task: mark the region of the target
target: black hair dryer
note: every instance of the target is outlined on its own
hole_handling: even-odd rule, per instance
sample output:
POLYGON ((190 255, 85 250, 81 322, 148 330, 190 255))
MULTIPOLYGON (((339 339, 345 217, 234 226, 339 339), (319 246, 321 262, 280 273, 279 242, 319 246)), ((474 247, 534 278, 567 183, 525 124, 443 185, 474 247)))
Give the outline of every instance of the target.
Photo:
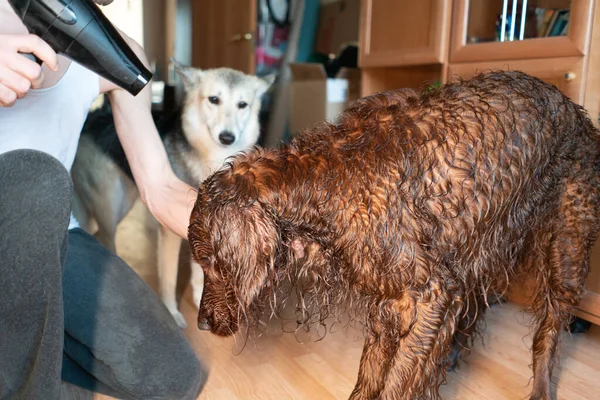
POLYGON ((92 0, 7 0, 23 22, 29 32, 37 35, 50 45, 56 52, 62 54, 117 85, 135 96, 146 86, 152 77, 152 73, 148 70, 131 49, 116 29, 92 0))

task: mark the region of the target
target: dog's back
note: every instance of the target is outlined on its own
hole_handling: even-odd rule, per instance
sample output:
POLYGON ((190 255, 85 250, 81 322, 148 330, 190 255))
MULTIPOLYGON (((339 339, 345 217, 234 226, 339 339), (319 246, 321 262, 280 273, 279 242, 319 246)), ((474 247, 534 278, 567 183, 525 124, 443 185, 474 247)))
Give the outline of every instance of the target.
POLYGON ((328 246, 346 251, 349 265, 375 264, 368 268, 357 268, 357 279, 374 283, 373 274, 387 275, 388 269, 378 270, 375 266, 406 266, 399 282, 424 283, 431 272, 416 266, 426 265, 449 269, 449 273, 464 276, 472 273, 473 283, 500 275, 491 273, 495 269, 505 270, 515 264, 529 234, 542 226, 558 209, 565 186, 573 176, 594 188, 587 201, 598 206, 600 136, 583 111, 554 88, 537 79, 518 72, 487 74, 420 95, 411 89, 383 93, 360 100, 333 125, 326 124, 300 135, 282 152, 263 151, 238 158, 230 173, 234 175, 252 174, 256 198, 280 185, 285 182, 287 203, 303 205, 296 213, 318 210, 327 218, 316 225, 323 226, 323 233, 311 232, 323 243, 335 238, 328 246))

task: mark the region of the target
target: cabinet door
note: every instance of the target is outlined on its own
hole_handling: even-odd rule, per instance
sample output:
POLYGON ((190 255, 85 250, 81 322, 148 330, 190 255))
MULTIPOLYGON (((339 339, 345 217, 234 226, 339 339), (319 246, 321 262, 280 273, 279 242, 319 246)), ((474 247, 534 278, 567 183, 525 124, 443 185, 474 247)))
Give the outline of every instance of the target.
POLYGON ((210 68, 227 67, 236 69, 249 74, 255 74, 255 36, 257 20, 256 7, 256 0, 239 1, 235 0, 193 0, 192 5, 192 54, 193 66, 200 68, 210 68))
POLYGON ((457 76, 467 78, 476 73, 492 70, 519 70, 541 79, 555 86, 575 102, 579 104, 583 104, 584 98, 584 85, 585 81, 584 72, 584 57, 568 57, 557 59, 543 59, 485 62, 478 63, 450 64, 448 72, 448 80, 453 81, 457 76))
POLYGON ((589 40, 595 0, 455 0, 452 17, 452 30, 449 62, 468 62, 488 60, 501 60, 581 56, 585 55, 589 50, 589 40))
POLYGON ((600 325, 600 240, 598 240, 592 249, 590 257, 590 269, 588 277, 586 281, 586 291, 583 296, 578 311, 578 315, 596 324, 600 325))
POLYGON ((360 42, 360 55, 359 62, 361 67, 402 66, 442 63, 445 58, 449 32, 451 0, 362 0, 361 7, 360 42))

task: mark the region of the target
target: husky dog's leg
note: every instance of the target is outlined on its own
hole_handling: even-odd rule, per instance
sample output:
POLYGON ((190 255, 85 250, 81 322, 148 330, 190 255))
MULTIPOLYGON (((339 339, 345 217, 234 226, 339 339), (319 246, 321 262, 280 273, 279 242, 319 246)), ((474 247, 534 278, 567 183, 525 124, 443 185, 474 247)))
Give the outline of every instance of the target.
POLYGON ((191 285, 193 289, 193 300, 196 307, 199 308, 200 302, 201 302, 204 285, 204 275, 203 271, 201 267, 198 263, 193 260, 193 257, 191 257, 191 285))
POLYGON ((159 224, 158 241, 158 267, 159 289, 162 300, 180 327, 185 328, 187 324, 182 314, 179 312, 176 297, 176 292, 179 258, 179 254, 181 243, 181 238, 167 228, 159 224))
POLYGON ((72 198, 72 212, 77 221, 82 229, 89 233, 93 235, 97 229, 97 226, 95 226, 95 222, 88 211, 85 207, 78 195, 75 189, 72 198))
POLYGON ((138 196, 138 191, 135 184, 118 166, 108 155, 104 154, 101 148, 96 145, 90 137, 82 136, 80 140, 77 154, 74 161, 71 173, 74 186, 75 207, 73 211, 83 229, 96 236, 99 242, 113 252, 116 252, 115 239, 117 226, 131 208, 138 196), (94 233, 90 221, 96 221, 99 230, 94 233))
POLYGON ((96 237, 99 242, 111 251, 116 253, 116 238, 117 226, 130 210, 138 196, 137 188, 133 182, 123 174, 119 173, 114 175, 114 181, 105 180, 96 192, 93 201, 93 216, 98 225, 98 230, 96 237))

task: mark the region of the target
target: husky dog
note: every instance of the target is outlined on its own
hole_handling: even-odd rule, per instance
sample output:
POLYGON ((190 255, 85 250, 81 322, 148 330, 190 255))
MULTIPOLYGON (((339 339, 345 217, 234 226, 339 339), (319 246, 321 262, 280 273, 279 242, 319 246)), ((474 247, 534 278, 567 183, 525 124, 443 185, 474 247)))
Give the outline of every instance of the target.
MULTIPOLYGON (((226 68, 201 70, 185 66, 175 62, 175 69, 184 82, 185 99, 182 111, 173 116, 155 120, 173 168, 178 177, 195 188, 211 173, 221 167, 227 158, 256 144, 259 136, 259 114, 262 96, 273 83, 273 75, 261 78, 226 68)), ((83 129, 72 171, 75 193, 73 212, 81 227, 96 236, 101 243, 114 252, 117 226, 131 208, 139 194, 117 136, 109 106, 105 105, 99 110, 91 113, 83 129)), ((186 328, 186 323, 177 306, 176 289, 178 263, 181 238, 166 228, 160 225, 158 237, 158 273, 161 298, 181 328, 186 328)), ((192 261, 192 283, 194 303, 199 306, 202 294, 204 279, 201 268, 192 261)))

